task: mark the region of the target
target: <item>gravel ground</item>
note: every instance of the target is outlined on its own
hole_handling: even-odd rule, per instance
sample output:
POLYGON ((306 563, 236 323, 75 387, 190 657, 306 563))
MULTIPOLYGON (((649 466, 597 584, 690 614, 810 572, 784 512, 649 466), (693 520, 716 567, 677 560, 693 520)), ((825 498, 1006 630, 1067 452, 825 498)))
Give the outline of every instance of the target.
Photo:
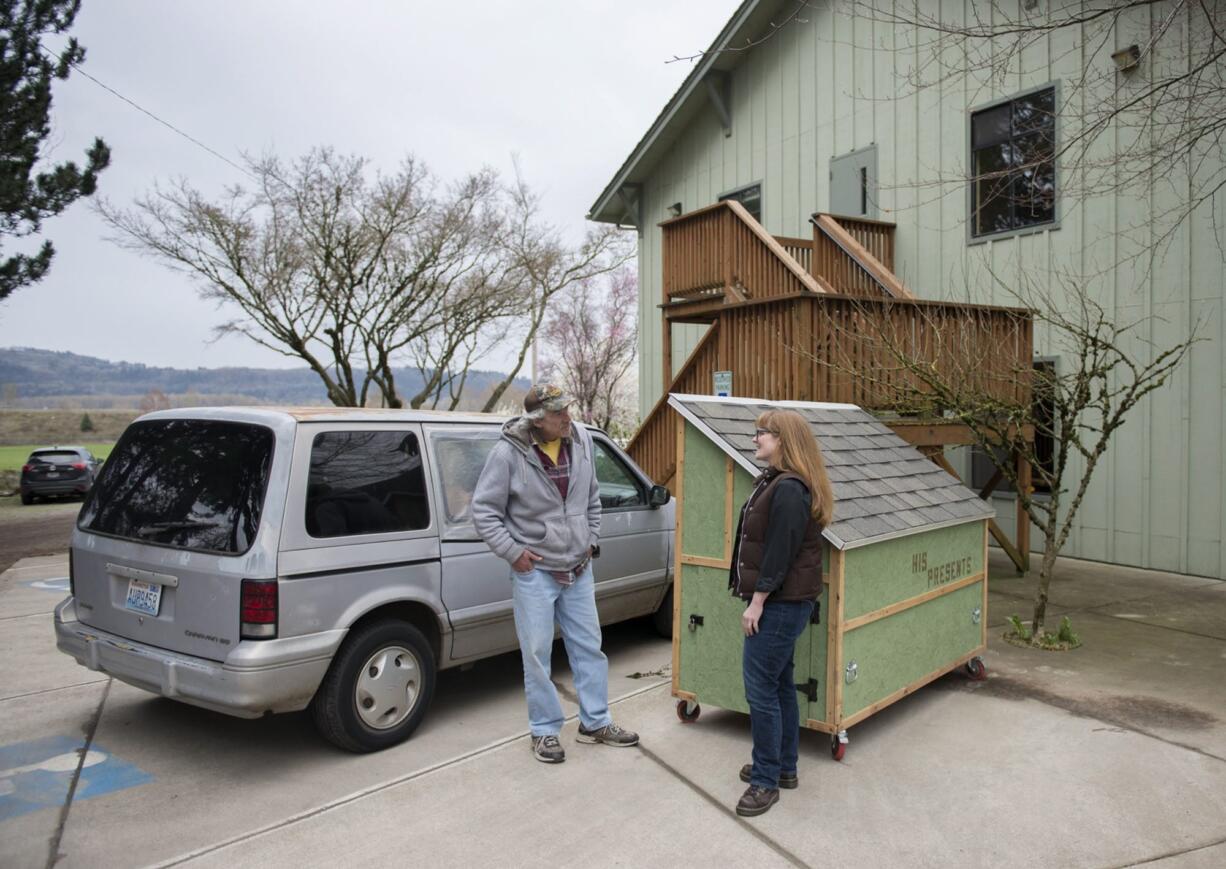
POLYGON ((22 558, 67 552, 73 525, 82 504, 79 500, 22 506, 16 497, 0 498, 0 573, 22 558))

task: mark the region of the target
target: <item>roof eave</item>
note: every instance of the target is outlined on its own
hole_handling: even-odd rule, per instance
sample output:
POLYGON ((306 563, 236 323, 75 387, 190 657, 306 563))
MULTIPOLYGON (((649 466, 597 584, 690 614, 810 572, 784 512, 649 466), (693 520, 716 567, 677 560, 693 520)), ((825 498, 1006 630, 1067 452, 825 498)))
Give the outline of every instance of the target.
POLYGON ((618 193, 628 184, 637 183, 636 171, 644 156, 649 152, 702 83, 705 76, 714 69, 727 69, 735 65, 722 52, 728 45, 742 36, 742 31, 756 25, 754 14, 762 6, 775 6, 768 0, 745 0, 709 47, 604 189, 585 217, 590 220, 621 225, 627 209, 618 201, 618 193))

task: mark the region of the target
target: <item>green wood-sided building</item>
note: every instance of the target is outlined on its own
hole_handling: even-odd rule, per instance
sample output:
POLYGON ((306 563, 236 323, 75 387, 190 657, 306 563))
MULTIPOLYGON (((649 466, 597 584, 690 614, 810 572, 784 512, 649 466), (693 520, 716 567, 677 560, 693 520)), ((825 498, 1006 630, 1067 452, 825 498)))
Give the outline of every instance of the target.
POLYGON ((728 580, 737 518, 760 469, 752 439, 757 415, 771 407, 790 407, 804 415, 822 447, 836 500, 835 520, 824 532, 825 586, 810 627, 798 641, 794 660, 802 726, 835 735, 831 750, 840 759, 846 743, 846 729, 951 670, 966 664, 974 677, 984 674, 979 655, 986 647, 987 527, 991 507, 867 412, 853 405, 671 395, 668 402, 678 413, 677 539, 674 579, 673 690, 682 720, 696 719, 700 703, 747 712, 741 673, 743 602, 730 594, 728 580))

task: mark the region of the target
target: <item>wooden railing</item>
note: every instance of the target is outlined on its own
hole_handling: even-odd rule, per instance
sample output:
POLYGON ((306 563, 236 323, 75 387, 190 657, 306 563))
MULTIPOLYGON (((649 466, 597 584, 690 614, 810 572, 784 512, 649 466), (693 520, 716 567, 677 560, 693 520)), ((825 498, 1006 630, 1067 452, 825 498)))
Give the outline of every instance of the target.
POLYGON ((807 292, 818 293, 824 290, 808 271, 737 202, 728 200, 662 223, 664 296, 669 301, 697 301, 725 296, 735 300, 768 298, 807 292))
POLYGON ((667 392, 706 394, 712 391, 712 377, 718 357, 720 324, 714 323, 693 350, 672 382, 672 386, 656 403, 627 447, 627 451, 655 483, 669 485, 675 472, 676 460, 676 448, 675 411, 667 405, 667 392))
POLYGON ((894 271, 894 238, 896 227, 895 223, 868 218, 837 215, 830 215, 863 247, 877 259, 887 270, 894 271))
POLYGON ((831 215, 819 213, 814 215, 813 253, 810 270, 814 276, 823 279, 839 294, 871 296, 886 296, 906 299, 915 297, 892 272, 893 248, 892 230, 889 224, 861 219, 836 218, 831 215), (888 258, 884 262, 878 254, 888 258))
POLYGON ((813 249, 813 239, 774 236, 775 240, 786 253, 794 259, 806 273, 812 274, 811 268, 813 249))
MULTIPOLYGON (((772 400, 799 400, 850 403, 875 411, 911 412, 920 409, 915 400, 925 392, 921 379, 907 363, 931 367, 959 386, 1010 404, 1029 405, 1033 323, 1026 310, 874 297, 799 294, 729 306, 695 349, 667 391, 709 395, 714 370, 732 371, 734 394, 772 400)), ((667 485, 675 470, 674 411, 666 405, 666 395, 658 402, 627 449, 637 462, 655 481, 667 485)))

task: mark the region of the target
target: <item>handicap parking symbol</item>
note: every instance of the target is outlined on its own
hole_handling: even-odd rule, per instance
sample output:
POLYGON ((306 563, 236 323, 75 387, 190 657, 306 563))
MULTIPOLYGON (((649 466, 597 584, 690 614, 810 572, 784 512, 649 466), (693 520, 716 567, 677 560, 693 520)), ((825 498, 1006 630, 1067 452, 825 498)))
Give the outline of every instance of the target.
POLYGON ((47 579, 30 581, 22 583, 31 588, 50 592, 58 594, 68 594, 70 591, 70 581, 68 577, 60 577, 47 579))
POLYGON ((0 821, 45 808, 62 806, 67 798, 73 776, 80 764, 81 770, 73 801, 92 798, 152 781, 153 777, 133 765, 117 759, 104 746, 94 744, 81 759, 81 743, 67 736, 57 736, 0 746, 0 821))

